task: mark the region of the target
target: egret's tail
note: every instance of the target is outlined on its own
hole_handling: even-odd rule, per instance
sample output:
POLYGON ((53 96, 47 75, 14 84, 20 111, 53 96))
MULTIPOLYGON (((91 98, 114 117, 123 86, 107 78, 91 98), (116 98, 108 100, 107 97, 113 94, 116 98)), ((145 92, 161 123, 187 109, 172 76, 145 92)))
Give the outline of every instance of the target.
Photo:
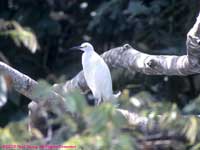
POLYGON ((114 105, 114 107, 118 108, 119 106, 119 105, 116 100, 118 97, 119 99, 120 94, 121 96, 121 91, 117 92, 119 93, 113 94, 112 98, 113 97, 110 102, 114 105))
POLYGON ((117 92, 119 93, 113 95, 115 99, 117 98, 121 95, 121 91, 117 92))

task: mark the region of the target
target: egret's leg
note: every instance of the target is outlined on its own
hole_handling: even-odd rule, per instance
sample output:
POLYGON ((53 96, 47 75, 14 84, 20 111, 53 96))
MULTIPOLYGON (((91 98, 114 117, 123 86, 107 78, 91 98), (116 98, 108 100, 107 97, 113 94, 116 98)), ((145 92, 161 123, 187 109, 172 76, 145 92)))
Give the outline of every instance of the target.
POLYGON ((93 90, 92 92, 95 99, 95 105, 99 105, 101 102, 102 100, 99 92, 98 94, 98 91, 95 91, 93 90))
POLYGON ((96 99, 95 103, 97 106, 102 102, 101 98, 97 98, 99 99, 96 99))

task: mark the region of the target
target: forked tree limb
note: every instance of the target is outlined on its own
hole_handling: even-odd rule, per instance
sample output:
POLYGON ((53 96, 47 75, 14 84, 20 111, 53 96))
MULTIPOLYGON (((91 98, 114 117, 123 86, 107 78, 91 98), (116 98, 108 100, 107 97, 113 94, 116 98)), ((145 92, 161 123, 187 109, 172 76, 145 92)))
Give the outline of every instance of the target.
MULTIPOLYGON (((130 46, 131 45, 125 44, 124 46, 111 49, 101 55, 104 60, 110 68, 122 68, 127 70, 131 72, 139 72, 148 75, 167 75, 169 76, 174 75, 181 76, 185 76, 193 74, 200 73, 200 13, 194 25, 190 30, 187 35, 186 45, 187 49, 186 48, 187 54, 181 56, 169 55, 150 55, 139 51, 130 46)), ((62 86, 57 85, 57 87, 61 88, 65 91, 72 90, 70 89, 80 88, 84 91, 90 90, 89 89, 84 78, 83 71, 82 71, 75 76, 75 77, 68 81, 62 86)))

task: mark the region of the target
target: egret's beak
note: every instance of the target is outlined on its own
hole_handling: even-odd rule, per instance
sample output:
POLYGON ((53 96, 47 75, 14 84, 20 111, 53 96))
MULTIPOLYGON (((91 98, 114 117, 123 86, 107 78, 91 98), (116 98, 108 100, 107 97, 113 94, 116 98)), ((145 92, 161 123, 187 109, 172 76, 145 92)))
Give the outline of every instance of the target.
POLYGON ((70 50, 81 50, 82 52, 82 47, 80 46, 76 46, 69 49, 70 50))
POLYGON ((76 50, 83 51, 81 46, 75 46, 64 50, 60 53, 65 54, 71 53, 71 52, 76 50))

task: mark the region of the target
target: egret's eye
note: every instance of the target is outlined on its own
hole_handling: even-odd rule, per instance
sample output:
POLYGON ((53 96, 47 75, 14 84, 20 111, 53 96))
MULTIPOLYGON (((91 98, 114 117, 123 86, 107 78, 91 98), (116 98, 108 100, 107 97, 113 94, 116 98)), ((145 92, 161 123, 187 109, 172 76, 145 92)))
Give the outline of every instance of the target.
POLYGON ((81 48, 86 48, 87 46, 88 45, 85 45, 81 46, 81 48))

